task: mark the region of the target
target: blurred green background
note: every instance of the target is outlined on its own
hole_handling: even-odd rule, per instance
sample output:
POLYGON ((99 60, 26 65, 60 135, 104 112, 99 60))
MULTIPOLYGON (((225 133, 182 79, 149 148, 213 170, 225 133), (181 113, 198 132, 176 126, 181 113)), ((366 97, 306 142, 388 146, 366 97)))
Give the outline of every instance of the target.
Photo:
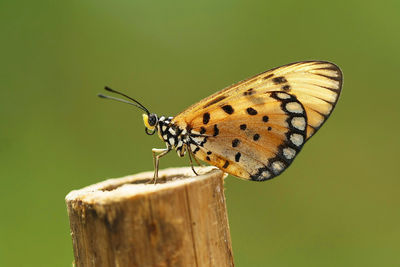
MULTIPOLYGON (((278 178, 264 183, 245 182, 230 176, 226 181, 226 193, 236 266, 400 266, 400 177, 398 173, 399 123, 400 1, 394 1, 212 1, 74 1, 0 1, 1 52, 0 129, 0 201, 1 209, 0 232, 0 266, 70 266, 73 259, 72 246, 64 197, 70 191, 105 179, 153 169, 151 147, 164 147, 159 138, 145 135, 140 111, 129 106, 100 100, 95 96, 106 85, 121 90, 143 102, 152 112, 173 116, 193 103, 233 83, 268 69, 296 61, 315 59, 333 61, 342 68, 344 75, 344 89, 336 109, 326 124, 308 144, 292 166, 278 178)), ((161 161, 161 168, 188 165, 188 161, 171 153, 161 161)))

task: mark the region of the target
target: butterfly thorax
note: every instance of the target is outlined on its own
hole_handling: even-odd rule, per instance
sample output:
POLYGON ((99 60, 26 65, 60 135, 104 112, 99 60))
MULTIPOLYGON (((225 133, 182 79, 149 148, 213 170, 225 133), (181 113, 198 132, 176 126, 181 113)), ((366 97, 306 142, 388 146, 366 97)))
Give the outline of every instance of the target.
POLYGON ((172 121, 173 117, 169 117, 161 116, 158 121, 157 127, 157 131, 159 136, 161 140, 165 142, 168 148, 175 149, 180 157, 184 156, 186 152, 187 145, 190 139, 189 135, 186 129, 183 129, 176 125, 172 121))

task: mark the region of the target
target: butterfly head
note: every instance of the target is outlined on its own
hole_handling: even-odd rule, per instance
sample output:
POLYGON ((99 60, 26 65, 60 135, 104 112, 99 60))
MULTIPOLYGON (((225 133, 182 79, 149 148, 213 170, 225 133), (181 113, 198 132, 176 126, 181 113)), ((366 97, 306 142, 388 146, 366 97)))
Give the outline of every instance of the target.
POLYGON ((146 112, 143 115, 143 119, 145 126, 145 130, 146 134, 151 135, 153 135, 156 131, 156 130, 159 120, 156 114, 152 113, 149 112, 147 108, 146 108, 140 103, 136 100, 128 96, 127 95, 112 89, 106 86, 105 89, 106 90, 110 92, 118 94, 125 97, 133 102, 128 101, 123 99, 117 98, 111 96, 107 96, 102 94, 98 94, 98 96, 102 98, 115 100, 121 102, 129 104, 139 108, 146 112))
POLYGON ((158 120, 159 122, 157 115, 153 113, 149 113, 151 114, 143 114, 143 119, 145 127, 146 127, 145 130, 148 135, 151 135, 155 133, 157 125, 158 125, 158 120), (149 131, 150 129, 150 133, 149 131))

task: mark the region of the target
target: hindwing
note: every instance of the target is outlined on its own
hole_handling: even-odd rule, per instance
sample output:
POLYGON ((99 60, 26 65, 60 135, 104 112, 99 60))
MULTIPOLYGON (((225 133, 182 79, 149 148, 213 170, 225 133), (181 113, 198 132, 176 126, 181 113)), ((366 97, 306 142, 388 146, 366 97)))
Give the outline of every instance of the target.
POLYGON ((282 92, 268 92, 257 97, 257 101, 250 103, 244 98, 240 98, 231 106, 216 107, 209 111, 210 116, 208 122, 204 120, 204 116, 193 120, 191 126, 193 127, 190 148, 196 157, 220 168, 224 171, 238 177, 260 181, 273 178, 287 168, 300 151, 306 139, 307 116, 304 108, 295 96, 282 92))

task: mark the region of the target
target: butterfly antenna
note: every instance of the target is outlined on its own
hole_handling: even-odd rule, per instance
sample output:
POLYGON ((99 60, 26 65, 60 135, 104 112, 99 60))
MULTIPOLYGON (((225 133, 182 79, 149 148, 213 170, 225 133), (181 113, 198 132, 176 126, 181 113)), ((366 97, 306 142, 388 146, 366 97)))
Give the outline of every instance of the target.
POLYGON ((145 111, 148 115, 150 114, 148 110, 142 106, 137 104, 123 99, 117 98, 111 96, 107 96, 102 94, 98 94, 98 97, 108 99, 114 100, 125 103, 132 105, 141 109, 145 111))
POLYGON ((115 90, 107 86, 106 85, 104 89, 110 92, 118 94, 127 98, 131 100, 137 104, 142 110, 146 111, 147 114, 150 114, 150 112, 138 101, 132 98, 125 94, 115 90))

